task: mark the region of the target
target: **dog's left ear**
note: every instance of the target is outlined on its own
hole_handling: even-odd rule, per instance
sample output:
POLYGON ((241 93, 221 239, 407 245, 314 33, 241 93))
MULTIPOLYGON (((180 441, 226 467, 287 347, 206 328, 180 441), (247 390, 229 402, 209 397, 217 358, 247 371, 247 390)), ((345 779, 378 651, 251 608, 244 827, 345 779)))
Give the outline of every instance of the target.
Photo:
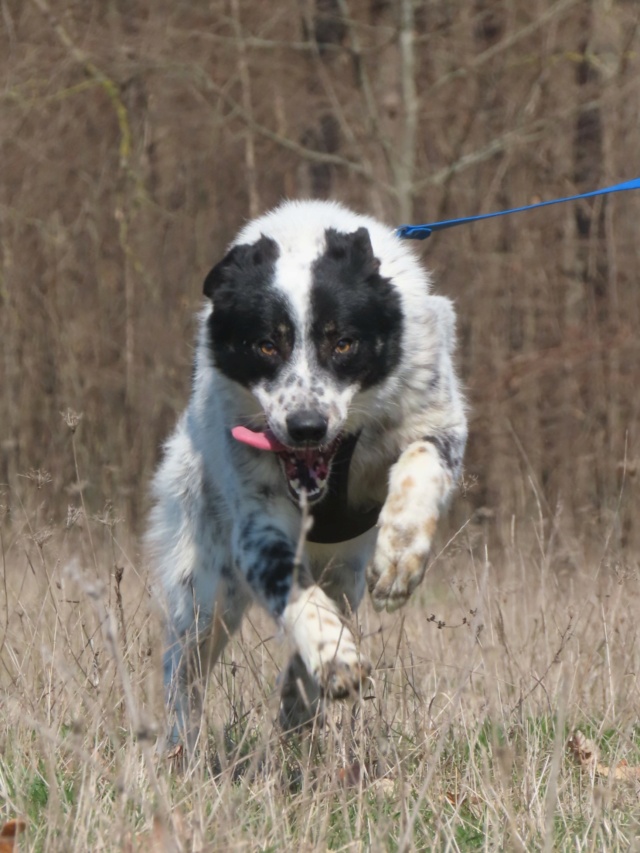
POLYGON ((367 278, 378 273, 380 266, 380 260, 375 257, 368 228, 360 227, 355 232, 347 233, 342 233, 332 229, 326 229, 326 245, 327 253, 335 260, 344 261, 349 267, 351 271, 356 272, 367 278))
POLYGON ((279 255, 277 244, 273 240, 262 235, 259 240, 252 244, 243 244, 234 246, 220 262, 214 266, 205 279, 202 291, 207 298, 212 299, 215 292, 222 285, 231 282, 241 272, 248 272, 266 264, 273 264, 279 255))

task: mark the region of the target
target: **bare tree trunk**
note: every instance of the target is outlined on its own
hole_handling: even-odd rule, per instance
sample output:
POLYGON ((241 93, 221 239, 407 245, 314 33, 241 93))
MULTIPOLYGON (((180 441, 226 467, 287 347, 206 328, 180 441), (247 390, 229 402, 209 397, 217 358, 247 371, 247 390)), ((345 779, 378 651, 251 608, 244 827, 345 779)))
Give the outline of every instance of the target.
POLYGON ((415 178, 416 149, 419 103, 416 87, 416 59, 414 45, 415 37, 413 0, 401 0, 399 37, 400 53, 400 77, 404 114, 401 148, 396 167, 396 183, 398 191, 400 220, 404 223, 413 221, 413 206, 415 178))
MULTIPOLYGON (((241 99, 243 107, 247 115, 252 116, 253 110, 251 92, 251 82, 245 41, 240 18, 240 0, 231 0, 234 28, 237 40, 238 68, 241 87, 241 99)), ((260 202, 257 181, 255 143, 254 131, 251 126, 246 126, 244 134, 245 180, 247 185, 250 217, 255 218, 260 213, 260 202)))

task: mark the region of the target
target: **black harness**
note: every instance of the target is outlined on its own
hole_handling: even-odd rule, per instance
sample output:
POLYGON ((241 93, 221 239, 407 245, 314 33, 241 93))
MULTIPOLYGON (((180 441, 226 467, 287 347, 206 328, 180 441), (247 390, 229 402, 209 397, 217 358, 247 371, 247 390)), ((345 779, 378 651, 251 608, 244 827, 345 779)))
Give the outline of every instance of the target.
POLYGON ((348 480, 350 463, 359 437, 358 433, 348 435, 342 439, 334 457, 326 496, 318 505, 310 507, 310 513, 313 518, 313 525, 307 536, 308 542, 324 544, 334 544, 352 539, 368 531, 376 525, 382 505, 377 504, 367 510, 354 509, 348 506, 348 480))

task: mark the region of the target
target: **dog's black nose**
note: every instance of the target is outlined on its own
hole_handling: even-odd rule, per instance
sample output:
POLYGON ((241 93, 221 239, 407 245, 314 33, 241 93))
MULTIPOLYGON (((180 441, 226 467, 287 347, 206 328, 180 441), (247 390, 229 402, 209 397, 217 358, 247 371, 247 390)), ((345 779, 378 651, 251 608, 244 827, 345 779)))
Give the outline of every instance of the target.
POLYGON ((320 444, 327 435, 328 419, 316 411, 312 410, 300 410, 287 417, 286 423, 289 434, 291 438, 295 443, 320 444))

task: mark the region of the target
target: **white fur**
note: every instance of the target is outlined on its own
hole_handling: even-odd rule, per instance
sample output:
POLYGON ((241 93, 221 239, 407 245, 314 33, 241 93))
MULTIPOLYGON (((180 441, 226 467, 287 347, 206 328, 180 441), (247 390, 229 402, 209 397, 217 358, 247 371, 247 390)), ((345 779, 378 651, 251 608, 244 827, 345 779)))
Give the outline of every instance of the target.
POLYGON ((376 498, 382 506, 378 527, 353 540, 332 545, 306 544, 303 566, 279 618, 299 654, 288 668, 283 693, 283 719, 288 723, 301 719, 300 706, 310 703, 312 713, 320 693, 339 697, 356 690, 371 668, 360 656, 345 617, 357 607, 364 590, 365 573, 375 606, 392 610, 404 603, 424 574, 437 519, 448 500, 459 473, 466 435, 465 409, 453 367, 454 313, 450 300, 430 294, 430 279, 410 250, 388 227, 331 202, 288 202, 243 228, 233 245, 252 243, 264 236, 274 239, 280 249, 274 280, 291 307, 300 341, 284 371, 277 391, 260 383, 249 391, 222 374, 213 364, 207 341, 207 321, 213 309, 208 303, 200 315, 193 390, 188 406, 165 449, 165 455, 152 483, 154 501, 147 538, 155 575, 167 598, 168 646, 165 658, 165 679, 170 710, 177 712, 172 738, 197 733, 198 681, 219 655, 229 635, 238 627, 245 607, 253 597, 275 613, 277 604, 249 582, 260 533, 296 544, 301 514, 289 497, 280 467, 270 452, 258 453, 230 439, 229 430, 239 424, 262 428, 266 425, 286 444, 286 417, 294 404, 305 409, 320 405, 314 385, 322 381, 330 441, 341 432, 361 432, 350 467, 349 501, 376 498), (400 295, 404 321, 401 363, 382 383, 362 392, 356 385, 345 388, 320 375, 314 353, 305 335, 310 311, 311 267, 324 248, 326 228, 349 233, 366 226, 383 277, 390 279, 400 295))

